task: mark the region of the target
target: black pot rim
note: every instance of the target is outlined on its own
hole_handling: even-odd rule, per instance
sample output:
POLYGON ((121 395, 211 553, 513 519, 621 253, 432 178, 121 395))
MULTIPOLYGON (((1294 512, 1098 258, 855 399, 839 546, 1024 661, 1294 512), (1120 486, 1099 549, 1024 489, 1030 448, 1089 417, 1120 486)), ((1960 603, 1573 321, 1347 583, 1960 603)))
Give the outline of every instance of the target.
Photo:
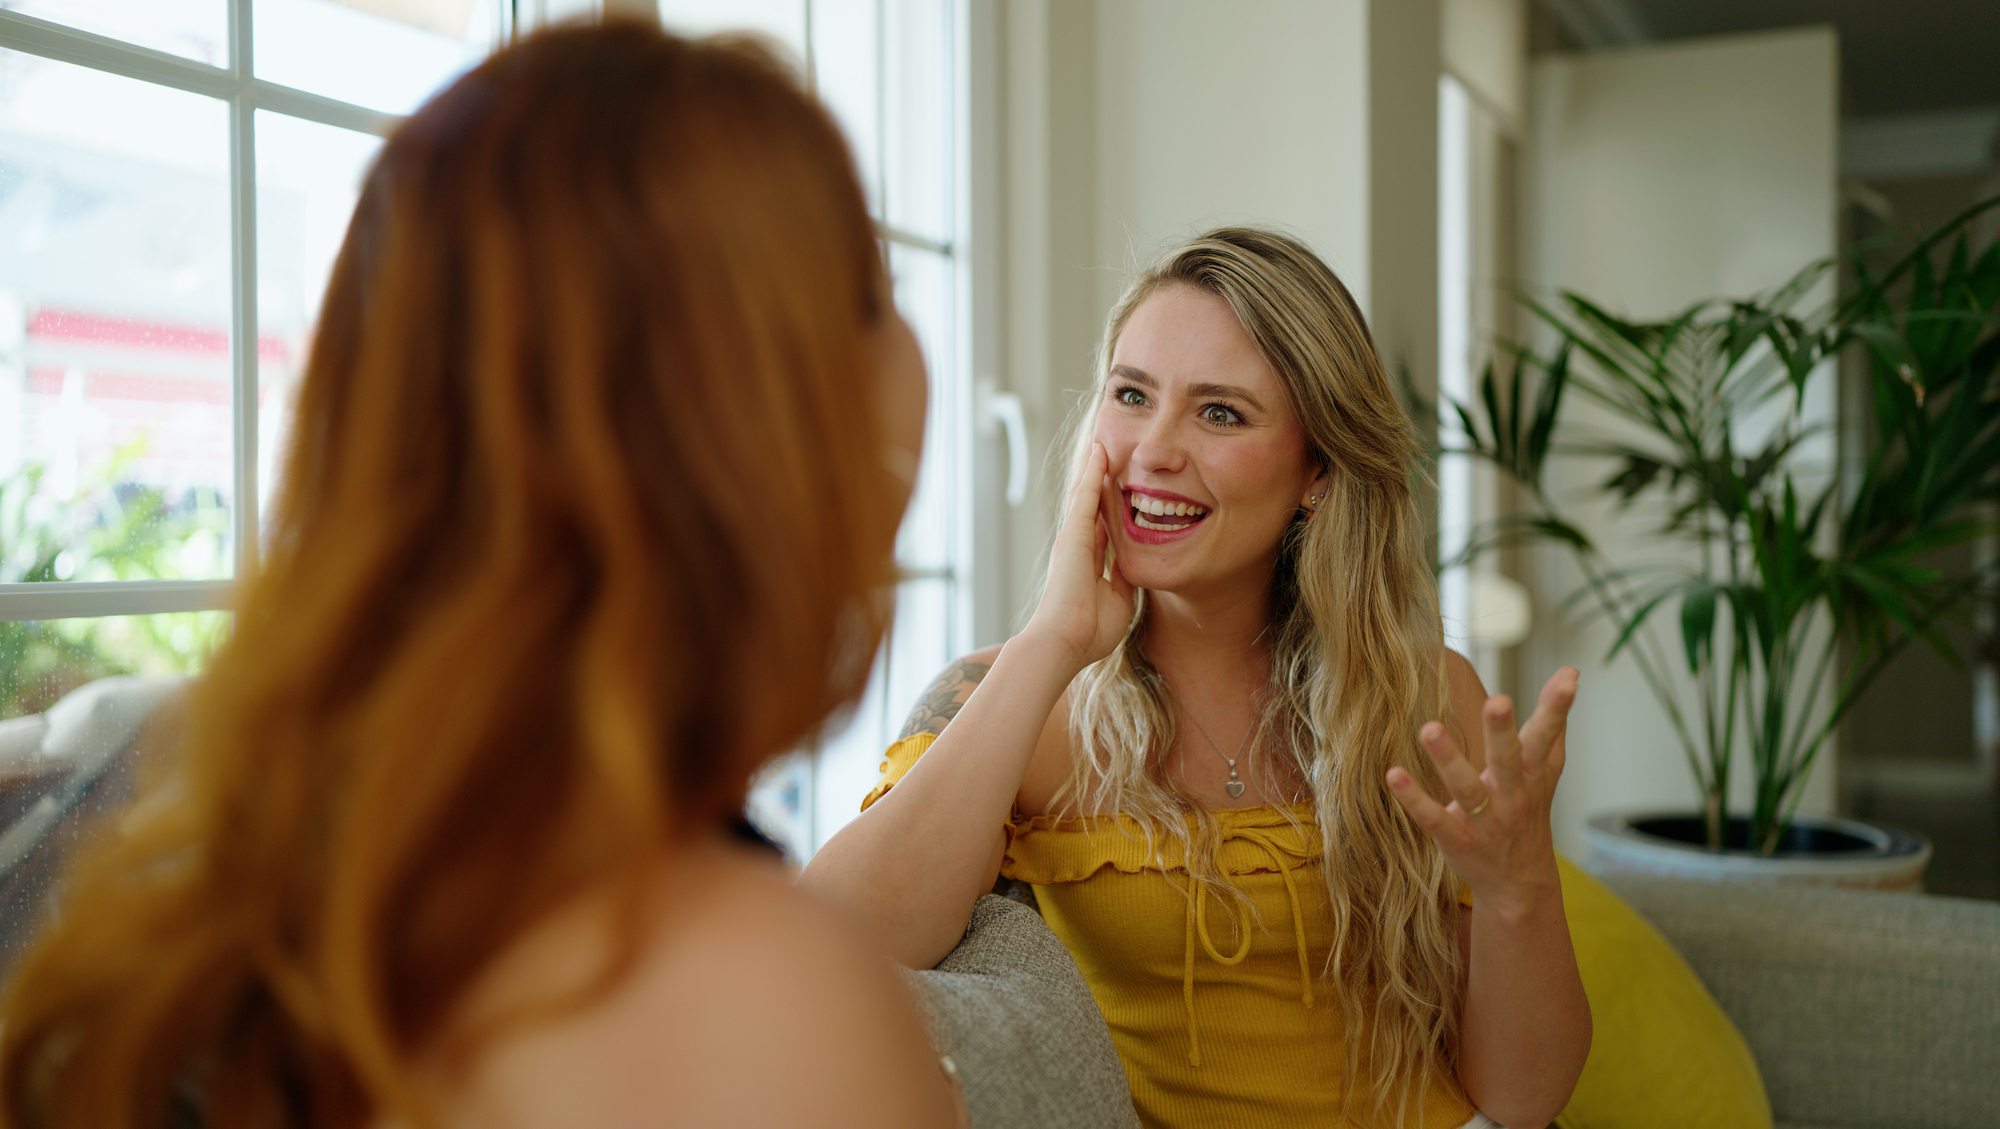
MULTIPOLYGON (((1644 832, 1633 824, 1656 819, 1703 820, 1703 813, 1687 809, 1645 809, 1602 814, 1587 821, 1590 827, 1599 832, 1660 847, 1699 855, 1734 857, 1749 859, 1838 860, 1884 859, 1914 856, 1929 851, 1929 843, 1923 836, 1889 825, 1845 817, 1795 816, 1791 823, 1835 831, 1874 842, 1864 849, 1837 851, 1777 851, 1767 855, 1753 850, 1727 847, 1718 849, 1644 832)), ((1745 816, 1727 816, 1730 821, 1745 821, 1745 816)))

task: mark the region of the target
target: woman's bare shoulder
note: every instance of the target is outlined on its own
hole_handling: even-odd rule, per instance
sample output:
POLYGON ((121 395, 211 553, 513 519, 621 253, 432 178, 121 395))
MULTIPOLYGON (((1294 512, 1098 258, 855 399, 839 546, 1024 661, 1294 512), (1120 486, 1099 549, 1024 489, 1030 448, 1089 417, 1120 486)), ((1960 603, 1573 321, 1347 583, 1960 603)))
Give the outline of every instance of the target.
MULTIPOLYGON (((790 885, 780 868, 732 847, 703 850, 698 873, 673 874, 661 882, 661 905, 630 974, 603 998, 551 1021, 524 1027, 492 1044, 442 1093, 447 1122, 466 1125, 626 1127, 663 1125, 950 1126, 957 1120, 957 1098, 942 1074, 907 991, 885 960, 867 953, 838 913, 790 885)), ((563 985, 573 980, 603 943, 602 914, 585 913, 543 931, 495 971, 531 983, 563 985)))
POLYGON ((962 708, 999 656, 1002 646, 996 645, 969 653, 946 667, 925 691, 913 708, 898 736, 899 741, 924 733, 939 735, 962 708))
MULTIPOLYGON (((922 734, 941 735, 970 698, 999 657, 1002 647, 997 645, 969 653, 947 667, 917 701, 897 739, 902 740, 922 734)), ((1074 752, 1069 728, 1070 698, 1066 689, 1046 719, 1017 799, 1017 810, 1025 814, 1040 814, 1069 775, 1074 752)))

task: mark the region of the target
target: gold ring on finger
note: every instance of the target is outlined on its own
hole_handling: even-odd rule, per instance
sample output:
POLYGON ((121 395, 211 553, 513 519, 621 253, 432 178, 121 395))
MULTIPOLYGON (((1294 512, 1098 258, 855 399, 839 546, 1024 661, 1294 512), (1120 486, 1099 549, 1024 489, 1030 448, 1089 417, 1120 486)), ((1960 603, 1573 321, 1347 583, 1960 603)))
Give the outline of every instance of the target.
POLYGON ((1491 804, 1491 794, 1489 792, 1479 805, 1468 810, 1466 814, 1469 816, 1476 816, 1486 809, 1491 804))

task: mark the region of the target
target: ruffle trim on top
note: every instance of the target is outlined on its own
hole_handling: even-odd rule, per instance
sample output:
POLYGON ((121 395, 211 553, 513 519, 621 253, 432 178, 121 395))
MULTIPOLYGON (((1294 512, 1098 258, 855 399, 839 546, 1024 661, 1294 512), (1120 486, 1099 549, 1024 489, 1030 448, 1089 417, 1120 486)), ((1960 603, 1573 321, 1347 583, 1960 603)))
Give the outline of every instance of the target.
POLYGON ((920 733, 895 742, 886 749, 879 770, 884 776, 864 797, 858 810, 865 811, 905 776, 923 754, 938 739, 936 734, 920 733))
MULTIPOLYGON (((1123 814, 1115 816, 1060 817, 1045 815, 1014 821, 1000 872, 1007 877, 1032 884, 1080 882, 1108 868, 1123 873, 1187 873, 1185 841, 1159 834, 1149 843, 1139 821, 1123 814)), ((1221 841, 1217 859, 1222 872, 1230 877, 1261 873, 1284 873, 1312 863, 1320 856, 1311 804, 1286 807, 1255 807, 1212 811, 1221 841)), ((1191 833, 1195 817, 1187 815, 1191 833)))
MULTIPOLYGON (((1014 819, 1007 830, 1008 844, 1000 870, 1004 877, 1033 884, 1083 881, 1107 868, 1130 875, 1147 871, 1187 874, 1184 845, 1159 836, 1149 845, 1139 822, 1128 815, 1082 817, 1041 816, 1014 819)), ((1297 804, 1286 807, 1263 806, 1212 811, 1222 839, 1222 872, 1230 876, 1282 872, 1276 861, 1283 858, 1289 871, 1319 859, 1314 805, 1297 804)), ((890 744, 879 767, 882 777, 859 804, 863 812, 897 784, 936 740, 937 734, 920 733, 890 744)), ((1469 885, 1459 882, 1458 901, 1468 907, 1473 901, 1469 885)))

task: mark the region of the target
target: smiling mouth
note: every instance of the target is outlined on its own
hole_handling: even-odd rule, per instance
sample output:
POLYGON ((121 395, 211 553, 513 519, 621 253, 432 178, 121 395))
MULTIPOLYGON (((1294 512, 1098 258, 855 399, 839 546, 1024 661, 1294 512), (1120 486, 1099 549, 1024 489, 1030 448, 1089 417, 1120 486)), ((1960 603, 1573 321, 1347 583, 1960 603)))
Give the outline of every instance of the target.
POLYGON ((1173 532, 1185 530, 1205 519, 1209 512, 1206 508, 1190 503, 1172 502, 1140 494, 1128 492, 1127 499, 1133 522, 1138 528, 1166 532, 1173 532))

